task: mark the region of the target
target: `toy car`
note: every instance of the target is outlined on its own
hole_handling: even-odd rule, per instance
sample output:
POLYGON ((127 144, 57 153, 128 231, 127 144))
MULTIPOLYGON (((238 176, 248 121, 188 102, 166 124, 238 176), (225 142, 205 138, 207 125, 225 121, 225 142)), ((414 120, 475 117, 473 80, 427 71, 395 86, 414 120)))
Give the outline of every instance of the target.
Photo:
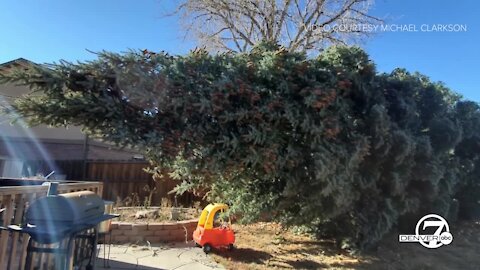
POLYGON ((231 227, 230 219, 228 216, 228 223, 225 219, 225 214, 228 209, 228 205, 220 203, 208 204, 203 210, 200 216, 198 224, 196 229, 193 233, 193 239, 197 246, 202 247, 205 253, 209 253, 214 248, 225 247, 232 251, 235 238, 234 232, 231 227))

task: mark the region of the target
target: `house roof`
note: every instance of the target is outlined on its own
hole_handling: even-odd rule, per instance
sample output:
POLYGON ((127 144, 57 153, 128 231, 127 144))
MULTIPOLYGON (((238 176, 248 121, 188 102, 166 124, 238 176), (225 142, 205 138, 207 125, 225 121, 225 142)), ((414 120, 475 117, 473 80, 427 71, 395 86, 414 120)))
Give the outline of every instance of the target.
POLYGON ((0 63, 0 67, 6 67, 18 65, 28 65, 35 64, 35 63, 31 61, 24 58, 18 58, 16 59, 2 63, 0 63))
POLYGON ((19 58, 3 63, 0 64, 0 72, 12 69, 13 68, 20 68, 22 67, 27 68, 33 65, 35 65, 37 64, 29 60, 22 58, 19 58))
POLYGON ((121 161, 134 160, 139 153, 132 149, 119 147, 105 143, 92 140, 88 140, 88 146, 84 140, 52 139, 20 138, 14 138, 0 137, 0 159, 29 160, 81 160, 85 159, 92 160, 100 160, 121 161), (87 150, 87 156, 84 155, 87 150))

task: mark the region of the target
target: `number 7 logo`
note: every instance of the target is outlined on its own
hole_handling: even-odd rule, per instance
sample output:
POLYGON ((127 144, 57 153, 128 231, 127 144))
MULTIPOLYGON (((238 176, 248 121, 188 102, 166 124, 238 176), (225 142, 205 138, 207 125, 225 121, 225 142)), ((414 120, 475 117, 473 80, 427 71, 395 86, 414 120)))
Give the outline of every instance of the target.
POLYGON ((419 243, 428 248, 437 248, 443 245, 446 245, 452 242, 453 237, 449 231, 449 226, 447 221, 442 217, 438 215, 434 214, 430 214, 421 218, 418 222, 415 229, 415 233, 418 238, 419 243), (419 229, 423 222, 422 231, 429 227, 437 227, 437 228, 433 235, 424 235, 420 234, 419 229), (426 220, 428 219, 436 219, 434 220, 426 220), (445 232, 442 232, 445 227, 445 232))

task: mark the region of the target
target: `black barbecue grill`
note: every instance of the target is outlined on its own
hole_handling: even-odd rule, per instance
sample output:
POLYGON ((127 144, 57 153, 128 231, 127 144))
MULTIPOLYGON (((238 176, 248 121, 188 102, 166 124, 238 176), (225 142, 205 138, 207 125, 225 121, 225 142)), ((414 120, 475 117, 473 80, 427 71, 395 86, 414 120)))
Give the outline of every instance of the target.
MULTIPOLYGON (((74 261, 74 250, 82 247, 76 246, 75 243, 81 243, 90 247, 89 257, 89 261, 86 269, 93 269, 95 260, 96 250, 96 246, 98 235, 96 228, 99 223, 119 216, 104 213, 104 201, 92 191, 81 191, 56 195, 56 185, 51 183, 47 196, 38 199, 29 206, 25 214, 25 222, 23 226, 11 225, 0 229, 29 234, 30 237, 27 248, 27 256, 25 264, 25 269, 30 269, 32 265, 32 253, 51 253, 55 254, 55 270, 66 270, 73 269, 74 261)), ((86 252, 75 252, 78 254, 86 252)))

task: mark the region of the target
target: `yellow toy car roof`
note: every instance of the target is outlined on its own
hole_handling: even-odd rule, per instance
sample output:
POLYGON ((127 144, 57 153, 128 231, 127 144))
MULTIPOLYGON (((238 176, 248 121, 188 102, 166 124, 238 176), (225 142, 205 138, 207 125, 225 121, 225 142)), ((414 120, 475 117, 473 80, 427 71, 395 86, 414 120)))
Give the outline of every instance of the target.
POLYGON ((203 229, 212 229, 213 227, 213 223, 215 215, 218 211, 224 210, 225 211, 229 209, 228 205, 221 203, 214 203, 206 206, 203 210, 201 214, 199 219, 198 226, 201 226, 205 228, 203 229))

